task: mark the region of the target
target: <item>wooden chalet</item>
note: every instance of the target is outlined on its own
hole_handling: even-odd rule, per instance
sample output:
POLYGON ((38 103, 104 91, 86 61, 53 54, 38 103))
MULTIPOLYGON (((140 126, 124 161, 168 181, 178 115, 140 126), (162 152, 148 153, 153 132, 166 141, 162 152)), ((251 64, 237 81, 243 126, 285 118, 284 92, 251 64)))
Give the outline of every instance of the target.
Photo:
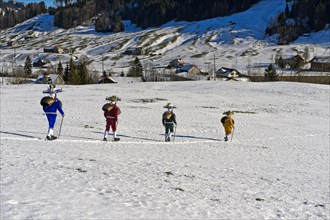
POLYGON ((46 66, 45 65, 52 63, 47 59, 37 59, 33 62, 32 66, 33 64, 33 67, 38 67, 42 68, 46 66))
POLYGON ((145 49, 142 47, 130 47, 122 54, 129 55, 145 55, 146 53, 145 49))
POLYGON ((63 48, 59 45, 54 45, 56 46, 46 47, 44 48, 44 52, 47 53, 57 53, 62 54, 64 52, 63 48))
POLYGON ((178 73, 183 72, 187 72, 191 74, 195 74, 196 75, 201 74, 201 71, 197 66, 189 64, 188 65, 184 65, 180 67, 175 71, 178 73))

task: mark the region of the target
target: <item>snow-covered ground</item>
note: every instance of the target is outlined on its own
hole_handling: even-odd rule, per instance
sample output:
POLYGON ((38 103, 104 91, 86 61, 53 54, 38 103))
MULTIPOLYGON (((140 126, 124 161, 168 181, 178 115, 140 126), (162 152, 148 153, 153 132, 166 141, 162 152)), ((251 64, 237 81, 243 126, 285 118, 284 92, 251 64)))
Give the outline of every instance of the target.
MULTIPOLYGON (((1 85, 1 126, 0 130, 1 152, 1 219, 195 219, 329 219, 329 187, 329 85, 319 85, 281 82, 265 83, 199 81, 201 82, 121 83, 108 85, 62 86, 64 92, 59 94, 65 113, 60 139, 46 142, 47 121, 39 103, 46 85, 1 85), (101 142, 105 124, 102 109, 106 96, 117 95, 123 99, 118 103, 121 110, 119 129, 120 142, 101 142), (175 142, 164 142, 161 118, 166 102, 171 102, 179 106, 176 110, 178 124, 175 142), (224 134, 220 121, 223 112, 229 110, 237 111, 234 117, 236 127, 232 143, 222 141, 224 134)), ((59 132, 60 116, 55 127, 55 133, 59 132)))

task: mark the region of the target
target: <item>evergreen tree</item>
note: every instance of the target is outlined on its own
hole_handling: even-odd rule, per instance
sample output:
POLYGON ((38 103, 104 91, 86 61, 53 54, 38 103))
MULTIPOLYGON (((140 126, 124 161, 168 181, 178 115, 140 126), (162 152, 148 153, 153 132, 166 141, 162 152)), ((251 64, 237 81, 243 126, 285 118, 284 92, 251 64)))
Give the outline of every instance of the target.
POLYGON ((63 76, 63 80, 66 82, 69 82, 69 68, 68 64, 67 64, 64 70, 63 76))
POLYGON ((288 4, 286 4, 285 11, 285 16, 288 17, 289 15, 289 9, 288 4))
POLYGON ((110 30, 110 26, 112 25, 112 21, 108 18, 104 16, 100 16, 100 18, 99 16, 95 22, 95 31, 100 32, 109 32, 110 30))
POLYGON ((116 16, 115 21, 112 25, 111 30, 112 28, 112 32, 119 32, 124 31, 124 25, 120 16, 116 16))
POLYGON ((139 59, 138 58, 137 56, 134 61, 128 71, 127 76, 130 77, 143 77, 143 68, 141 63, 139 59))
POLYGON ((28 55, 25 61, 24 70, 25 76, 28 77, 32 75, 32 61, 29 55, 28 55))
POLYGON ((281 55, 278 61, 278 66, 283 69, 284 67, 285 69, 285 64, 281 55))
POLYGON ((79 80, 79 84, 87 84, 88 82, 88 75, 89 77, 87 66, 85 62, 81 62, 81 63, 78 67, 79 80))
POLYGON ((277 76, 276 70, 272 64, 271 63, 265 71, 265 80, 268 81, 277 81, 278 74, 277 76))
POLYGON ((70 84, 74 84, 76 85, 80 84, 80 78, 78 73, 78 69, 72 57, 69 62, 69 75, 68 80, 70 84))
POLYGON ((61 62, 59 62, 57 70, 57 74, 63 77, 63 72, 64 70, 61 62))

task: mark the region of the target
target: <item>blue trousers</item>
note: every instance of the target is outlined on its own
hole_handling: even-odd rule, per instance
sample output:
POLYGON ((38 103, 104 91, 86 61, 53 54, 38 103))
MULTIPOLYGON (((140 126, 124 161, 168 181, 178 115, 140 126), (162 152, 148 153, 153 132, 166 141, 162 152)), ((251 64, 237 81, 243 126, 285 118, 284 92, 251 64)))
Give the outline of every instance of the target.
POLYGON ((49 128, 53 129, 55 124, 57 115, 53 114, 48 114, 46 115, 48 120, 49 126, 49 128))

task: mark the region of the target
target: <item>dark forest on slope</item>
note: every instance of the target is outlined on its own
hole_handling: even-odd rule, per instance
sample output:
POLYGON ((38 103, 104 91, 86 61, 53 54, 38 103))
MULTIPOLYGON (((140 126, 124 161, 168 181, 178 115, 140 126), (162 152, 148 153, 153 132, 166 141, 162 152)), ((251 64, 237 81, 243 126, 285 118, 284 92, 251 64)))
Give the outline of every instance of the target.
POLYGON ((12 1, 6 2, 2 0, 0 0, 0 30, 3 30, 12 27, 29 19, 40 14, 46 13, 47 9, 44 3, 45 2, 37 3, 33 3, 25 5, 21 3, 17 2, 16 3, 12 1))
MULTIPOLYGON (((197 21, 217 17, 227 16, 248 9, 261 0, 206 0, 202 1, 198 0, 99 0, 55 0, 58 8, 48 8, 49 13, 54 15, 54 24, 59 27, 64 28, 71 28, 86 23, 91 24, 95 24, 96 31, 105 32, 117 32, 124 31, 124 26, 121 20, 130 20, 141 28, 158 27, 172 20, 181 21, 197 21)), ((330 22, 330 0, 286 0, 287 4, 285 10, 276 17, 271 19, 271 22, 265 31, 267 35, 279 34, 279 44, 286 44, 298 38, 301 34, 324 29, 330 22)), ((17 8, 13 3, 6 3, 2 0, 0 0, 0 29, 4 29, 11 27, 32 17, 46 12, 44 3, 32 4, 17 8)))

